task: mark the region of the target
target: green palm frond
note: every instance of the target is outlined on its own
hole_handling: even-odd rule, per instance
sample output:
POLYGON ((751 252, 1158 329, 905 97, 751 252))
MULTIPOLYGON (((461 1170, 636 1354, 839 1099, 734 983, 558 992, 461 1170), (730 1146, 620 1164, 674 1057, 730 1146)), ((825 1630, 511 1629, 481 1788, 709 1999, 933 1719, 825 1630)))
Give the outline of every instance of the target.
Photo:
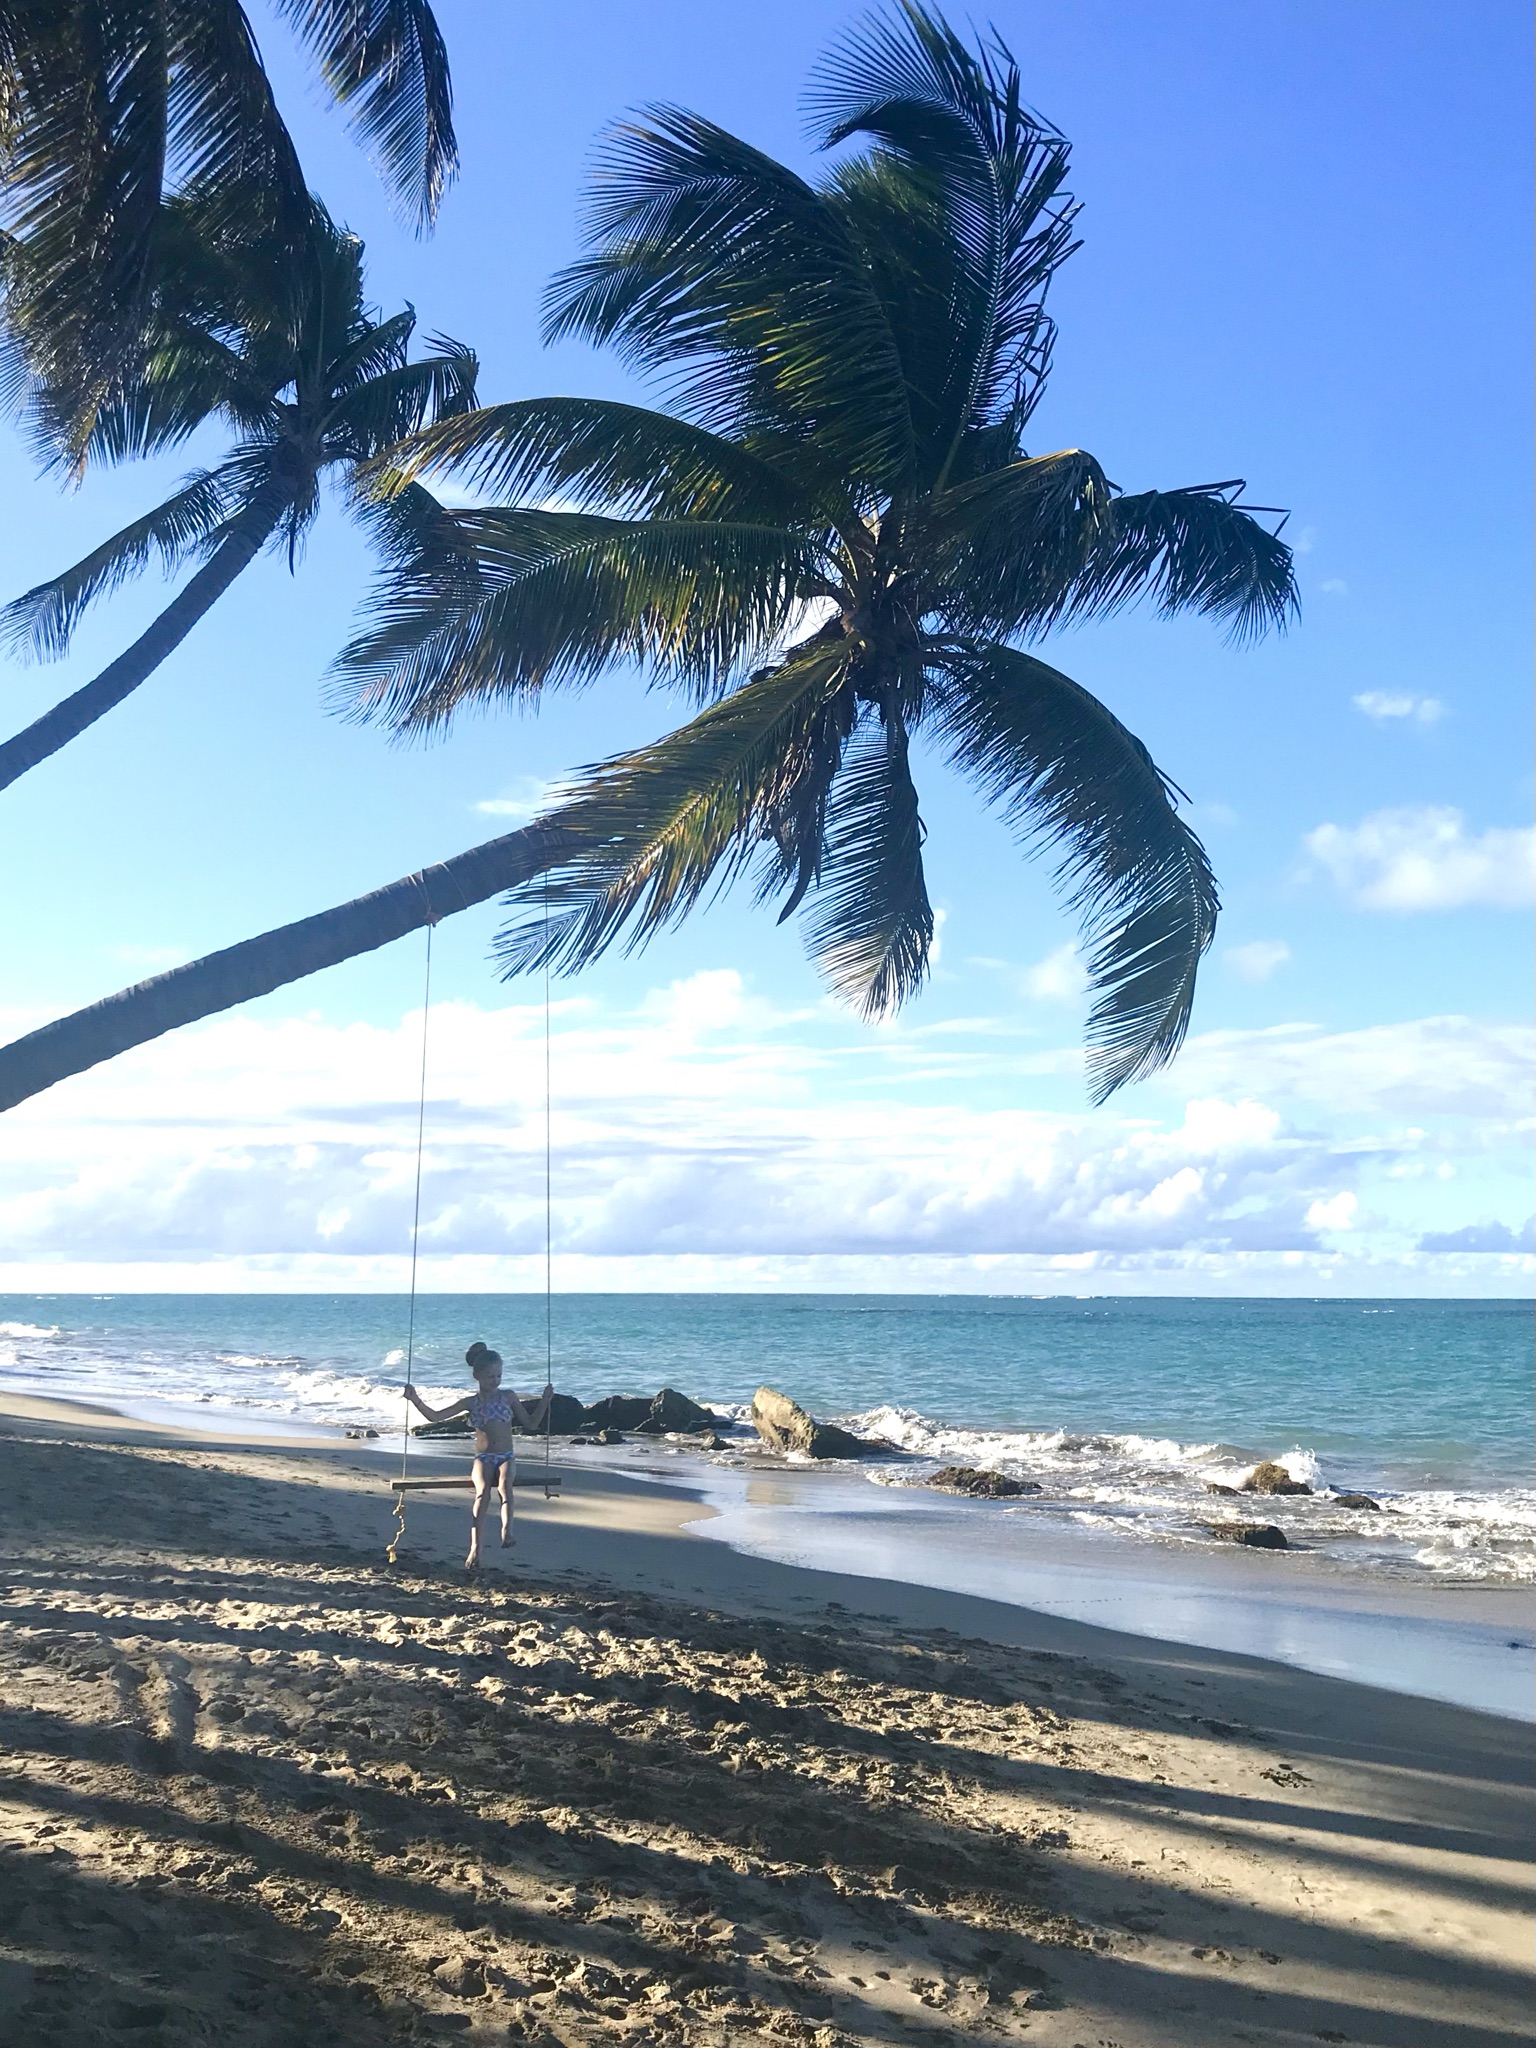
MULTIPOLYGON (((162 453, 181 444, 213 417, 223 415, 248 432, 272 421, 273 394, 254 377, 242 356, 216 335, 189 329, 166 335, 150 353, 129 387, 107 400, 96 411, 84 452, 91 461, 113 463, 162 453)), ((33 407, 34 432, 45 455, 67 437, 47 392, 37 392, 33 407)))
POLYGON ((573 850, 560 864, 505 899, 523 918, 499 934, 495 949, 508 977, 545 964, 561 972, 579 972, 621 937, 631 951, 693 908, 708 888, 728 886, 765 846, 774 847, 780 819, 795 806, 799 781, 823 773, 829 718, 838 721, 850 662, 846 648, 817 639, 656 744, 596 766, 544 822, 573 850))
MULTIPOLYGON (((24 338, 31 372, 54 391, 68 461, 81 464, 99 408, 121 398, 138 367, 164 205, 172 196, 197 202, 209 234, 267 241, 302 260, 311 203, 296 153, 275 102, 245 7, 230 0, 9 0, 4 11, 4 228, 26 247, 26 267, 6 280, 8 322, 24 338)), ((279 0, 314 53, 333 96, 342 101, 419 223, 430 223, 456 162, 446 55, 428 0, 279 0)))
POLYGON ((208 226, 249 238, 264 233, 287 242, 302 235, 311 208, 307 184, 292 141, 279 113, 246 10, 234 0, 160 0, 169 44, 164 91, 170 163, 177 187, 206 205, 208 226))
POLYGON ((352 641, 335 663, 356 715, 383 720, 399 733, 423 733, 443 724, 460 705, 476 698, 523 698, 551 685, 587 682, 617 660, 636 660, 662 681, 708 690, 778 641, 803 598, 819 588, 818 561, 810 546, 782 528, 733 522, 625 521, 578 513, 501 509, 451 514, 425 558, 408 555, 390 566, 370 604, 375 627, 352 641))
POLYGON ((408 346, 416 325, 415 310, 409 307, 379 322, 361 322, 339 349, 325 357, 323 369, 318 372, 328 390, 335 395, 346 393, 402 365, 407 359, 408 346))
POLYGON ((611 345, 638 368, 667 375, 682 412, 716 431, 741 436, 757 424, 777 425, 807 438, 806 459, 876 479, 898 479, 909 468, 914 441, 902 367, 887 316, 838 210, 796 174, 714 124, 675 108, 652 109, 647 125, 622 128, 612 136, 600 163, 588 217, 588 237, 596 252, 558 275, 548 294, 545 333, 551 339, 574 333, 611 345))
POLYGON ((209 543, 227 521, 240 500, 235 480, 223 470, 197 473, 166 501, 119 531, 64 573, 29 590, 0 612, 0 634, 17 650, 36 659, 53 660, 66 654, 75 627, 88 604, 143 571, 157 551, 168 574, 209 543))
POLYGON ((918 540, 928 571, 925 581, 929 605, 953 631, 968 635, 1008 636, 1056 616, 1078 587, 1097 550, 1115 534, 1113 490, 1096 459, 1082 450, 1072 449, 1006 463, 932 494, 916 516, 918 540))
POLYGON ((437 337, 440 353, 377 371, 365 380, 352 382, 326 410, 325 434, 337 457, 360 462, 392 450, 401 439, 417 431, 426 420, 455 418, 473 407, 478 363, 472 351, 437 337))
POLYGON ((1030 401, 1020 386, 1040 366, 1045 294, 1056 271, 1077 246, 1071 235, 1077 210, 1062 191, 1070 153, 1065 138, 1022 105, 1019 69, 1001 45, 974 54, 938 14, 904 0, 892 18, 870 17, 825 62, 807 101, 824 147, 866 134, 941 198, 964 283, 952 316, 958 379, 952 448, 966 429, 1030 401))
POLYGON ((1063 618, 1102 616, 1146 594, 1166 616, 1187 610, 1227 622, 1235 639, 1255 638, 1269 628, 1283 629, 1299 606, 1291 550, 1253 515, 1256 511, 1237 502, 1245 484, 1237 480, 1193 488, 1116 497, 1111 528, 1089 559, 1079 583, 1059 609, 1063 618))
POLYGON ((167 142, 164 80, 168 51, 157 0, 138 0, 112 12, 23 0, 11 19, 10 103, 5 168, 5 223, 13 239, 6 280, 7 321, 25 347, 31 373, 76 396, 75 436, 83 444, 95 408, 108 394, 132 353, 147 294, 148 269, 163 184, 167 142))
POLYGON ((892 712, 883 722, 868 716, 847 750, 827 808, 823 871, 808 935, 809 954, 837 993, 871 1019, 891 1014, 920 987, 926 976, 934 926, 922 865, 923 828, 908 759, 908 739, 900 718, 892 712))
POLYGON ((1207 857, 1198 839, 1176 812, 1173 790, 1144 747, 1091 693, 1042 661, 1003 645, 956 645, 934 652, 939 675, 932 702, 960 769, 972 775, 1023 839, 1053 859, 1081 921, 1095 1001, 1088 1023, 1090 1089, 1096 1101, 1168 1063, 1187 1031, 1199 962, 1212 940, 1219 904, 1207 857))
POLYGON ((352 110, 352 120, 411 217, 424 226, 435 220, 444 192, 458 169, 447 53, 435 17, 426 0, 279 0, 280 11, 291 20, 317 57, 325 82, 338 102, 352 110))
POLYGON ((792 524, 816 521, 817 502, 777 467, 738 442, 664 413, 615 401, 558 397, 490 405, 425 429, 404 441, 376 469, 376 487, 384 495, 404 481, 450 472, 475 489, 517 500, 555 494, 576 507, 638 517, 720 519, 792 524))

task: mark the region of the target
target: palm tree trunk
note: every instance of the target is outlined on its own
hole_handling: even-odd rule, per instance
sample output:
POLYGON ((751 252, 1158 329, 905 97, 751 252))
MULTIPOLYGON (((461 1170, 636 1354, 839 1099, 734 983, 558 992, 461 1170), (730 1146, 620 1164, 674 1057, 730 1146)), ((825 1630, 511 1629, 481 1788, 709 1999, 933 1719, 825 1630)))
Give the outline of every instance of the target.
POLYGON ((171 653, 259 552, 283 513, 286 498, 258 498, 212 556, 134 644, 90 682, 60 702, 9 741, 0 744, 0 791, 67 744, 137 689, 171 653))
POLYGON ((359 898, 146 980, 0 1048, 0 1112, 65 1078, 185 1024, 258 997, 298 979, 371 950, 522 883, 556 864, 573 845, 563 828, 541 820, 359 898))

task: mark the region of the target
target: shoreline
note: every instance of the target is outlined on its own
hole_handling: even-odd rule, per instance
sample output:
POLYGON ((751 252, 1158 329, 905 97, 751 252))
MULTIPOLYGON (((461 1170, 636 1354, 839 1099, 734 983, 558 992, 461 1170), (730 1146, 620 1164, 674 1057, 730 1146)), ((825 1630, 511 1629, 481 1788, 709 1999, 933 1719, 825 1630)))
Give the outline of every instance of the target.
POLYGON ((1123 2048, 1283 2048, 1318 2035, 1393 2048, 1514 2048, 1528 2010, 1530 1733, 1512 1720, 964 1595, 755 1558, 697 1533, 710 1508, 693 1487, 563 1465, 564 1498, 522 1504, 516 1549, 466 1580, 462 1496, 413 1499, 401 1570, 381 1565, 391 1524, 384 1459, 362 1446, 262 1446, 107 1428, 15 1417, 4 1426, 0 1708, 10 1767, 0 1799, 0 2019, 22 1987, 20 2048, 68 2040, 74 2008, 154 2011, 167 2048, 210 2038, 255 2048, 289 2024, 347 2048, 455 2031, 471 2042, 732 2044, 749 2038, 835 2048, 1014 2040, 1040 2048, 1111 2038, 1123 2048))
MULTIPOLYGON (((1526 1722, 1536 1719, 1536 1588, 1459 1582, 1403 1584, 1372 1573, 1348 1574, 1300 1549, 1284 1553, 1178 1550, 1112 1531, 1066 1531, 1030 1522, 1030 1510, 932 1495, 919 1488, 878 1488, 832 1464, 723 1465, 666 1440, 631 1439, 620 1451, 559 1453, 560 1469, 698 1504, 676 1526, 739 1557, 827 1573, 852 1585, 893 1586, 945 1596, 979 1596, 999 1609, 1095 1627, 1172 1647, 1237 1648, 1262 1661, 1526 1722)), ((118 1428, 138 1439, 342 1454, 362 1467, 393 1473, 396 1447, 348 1441, 337 1428, 243 1429, 212 1427, 199 1416, 179 1425, 94 1404, 0 1394, 0 1419, 57 1424, 111 1439, 118 1428)), ((409 1456, 417 1473, 462 1470, 465 1454, 415 1440, 409 1456)), ((238 1420, 217 1409, 209 1420, 238 1420)))

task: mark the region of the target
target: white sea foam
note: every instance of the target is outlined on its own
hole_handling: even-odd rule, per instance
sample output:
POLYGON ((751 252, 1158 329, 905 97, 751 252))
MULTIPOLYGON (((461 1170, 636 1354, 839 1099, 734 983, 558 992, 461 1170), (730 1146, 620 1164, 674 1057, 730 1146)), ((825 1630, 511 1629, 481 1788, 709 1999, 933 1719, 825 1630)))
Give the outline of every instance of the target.
POLYGON ((849 1428, 897 1447, 909 1455, 900 1465, 873 1464, 864 1469, 872 1483, 897 1488, 922 1485, 941 1465, 965 1465, 1027 1482, 1041 1490, 1012 1513, 1059 1513, 1076 1524, 1161 1543, 1211 1545, 1213 1524, 1237 1516, 1278 1525, 1294 1548, 1319 1552, 1353 1568, 1467 1582, 1536 1583, 1536 1492, 1379 1492, 1379 1512, 1343 1507, 1335 1498, 1356 1488, 1330 1473, 1313 1449, 1297 1446, 1267 1456, 1311 1492, 1299 1496, 1243 1495, 1240 1501, 1211 1496, 1212 1486, 1238 1492, 1261 1460, 1225 1446, 1135 1435, 1056 1430, 975 1430, 933 1421, 912 1409, 883 1407, 845 1418, 849 1428))
POLYGON ((41 1326, 15 1321, 0 1321, 0 1337, 19 1339, 44 1340, 58 1337, 61 1333, 58 1326, 41 1326))

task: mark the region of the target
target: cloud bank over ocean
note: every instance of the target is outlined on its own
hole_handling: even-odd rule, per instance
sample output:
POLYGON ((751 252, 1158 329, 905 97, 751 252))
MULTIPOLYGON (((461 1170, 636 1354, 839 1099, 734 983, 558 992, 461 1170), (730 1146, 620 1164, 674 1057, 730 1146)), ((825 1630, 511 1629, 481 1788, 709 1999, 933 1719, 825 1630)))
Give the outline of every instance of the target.
MULTIPOLYGON (((1484 1293, 1520 1291, 1533 1267, 1522 1197, 1530 1034, 1451 1015, 1330 1034, 1303 1023, 1195 1036, 1171 1074, 1098 1112, 1082 1106, 1079 1055, 994 1016, 869 1031, 829 1008, 775 1009, 723 968, 658 988, 624 1012, 557 995, 554 1033, 557 1287, 915 1288, 1090 1292, 1484 1293)), ((168 1038, 24 1105, 0 1129, 0 1289, 390 1287, 404 1283, 413 1178, 419 1014, 392 1028, 234 1015, 168 1038)), ((448 1003, 432 1010, 422 1246, 426 1285, 492 1289, 543 1284, 543 1005, 448 1003)))

